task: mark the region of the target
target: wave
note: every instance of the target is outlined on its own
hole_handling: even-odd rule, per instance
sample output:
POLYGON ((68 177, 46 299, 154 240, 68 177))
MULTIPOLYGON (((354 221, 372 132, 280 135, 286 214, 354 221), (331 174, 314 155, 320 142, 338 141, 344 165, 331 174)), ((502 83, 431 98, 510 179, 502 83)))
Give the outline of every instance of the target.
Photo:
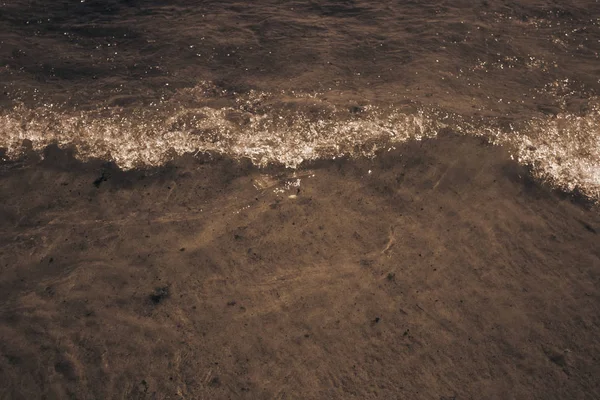
POLYGON ((0 147, 5 147, 5 158, 14 159, 22 155, 24 142, 38 152, 50 144, 73 147, 79 159, 99 158, 112 161, 124 169, 159 166, 184 153, 217 152, 236 158, 248 158, 261 167, 274 162, 295 169, 306 161, 344 156, 374 156, 377 152, 403 142, 435 137, 440 131, 449 129, 460 134, 485 137, 492 143, 507 147, 519 162, 531 166, 534 175, 556 186, 569 191, 577 190, 593 199, 600 199, 600 101, 591 98, 588 110, 583 116, 565 112, 548 117, 508 122, 504 119, 463 117, 437 109, 399 105, 364 105, 329 99, 321 93, 270 93, 251 91, 245 94, 229 93, 215 93, 215 87, 207 83, 188 90, 180 98, 135 109, 115 107, 83 111, 64 110, 54 104, 30 109, 21 105, 0 114, 0 147))

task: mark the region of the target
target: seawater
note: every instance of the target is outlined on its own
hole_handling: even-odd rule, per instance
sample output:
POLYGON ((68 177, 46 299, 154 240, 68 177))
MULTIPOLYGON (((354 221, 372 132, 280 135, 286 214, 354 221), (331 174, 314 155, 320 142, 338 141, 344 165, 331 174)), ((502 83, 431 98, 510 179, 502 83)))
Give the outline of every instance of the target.
POLYGON ((85 1, 80 2, 18 1, 0 4, 0 80, 3 91, 0 103, 0 145, 4 159, 18 159, 25 148, 40 151, 49 144, 73 147, 80 159, 99 158, 113 161, 123 169, 159 166, 181 154, 211 151, 237 158, 248 158, 258 165, 277 163, 293 169, 310 160, 343 156, 370 157, 401 142, 434 137, 443 130, 484 137, 492 143, 507 147, 517 161, 531 166, 535 175, 556 186, 600 199, 600 5, 594 1, 577 1, 559 6, 552 2, 521 3, 487 2, 387 2, 337 1, 281 4, 270 0, 251 5, 232 2, 202 2, 177 1, 167 6, 159 2, 113 1, 85 1))

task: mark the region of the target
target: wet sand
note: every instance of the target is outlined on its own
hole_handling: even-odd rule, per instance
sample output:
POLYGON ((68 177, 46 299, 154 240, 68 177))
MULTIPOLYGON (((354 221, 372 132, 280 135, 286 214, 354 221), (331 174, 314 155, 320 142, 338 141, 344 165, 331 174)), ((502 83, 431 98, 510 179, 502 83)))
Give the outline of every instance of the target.
POLYGON ((437 138, 403 145, 374 159, 318 161, 294 171, 276 167, 261 169, 214 155, 180 157, 163 168, 124 172, 100 162, 80 163, 67 151, 48 147, 44 161, 31 157, 1 165, 0 182, 0 399, 91 399, 112 398, 135 399, 352 399, 591 399, 600 397, 600 212, 581 198, 554 191, 536 181, 503 150, 476 139, 444 134, 437 138))

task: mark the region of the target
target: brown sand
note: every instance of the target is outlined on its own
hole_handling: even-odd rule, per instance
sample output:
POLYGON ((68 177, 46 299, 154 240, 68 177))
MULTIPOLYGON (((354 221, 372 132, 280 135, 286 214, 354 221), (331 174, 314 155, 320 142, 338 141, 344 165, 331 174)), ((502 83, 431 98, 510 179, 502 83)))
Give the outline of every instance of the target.
POLYGON ((0 174, 0 399, 179 399, 369 399, 600 399, 600 214, 583 202, 535 183, 504 151, 471 138, 447 136, 406 145, 372 160, 321 161, 296 172, 302 185, 276 194, 275 189, 295 180, 294 171, 280 169, 258 170, 246 164, 211 156, 201 160, 185 157, 160 170, 124 172, 95 163, 80 164, 63 151, 50 147, 45 160, 3 165, 0 174))

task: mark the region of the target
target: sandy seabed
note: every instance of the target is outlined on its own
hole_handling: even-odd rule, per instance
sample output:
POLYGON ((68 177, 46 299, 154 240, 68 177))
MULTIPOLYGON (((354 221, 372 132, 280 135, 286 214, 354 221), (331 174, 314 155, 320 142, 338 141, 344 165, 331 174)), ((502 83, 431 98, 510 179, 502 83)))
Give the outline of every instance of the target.
POLYGON ((406 144, 372 159, 318 161, 294 171, 275 167, 264 169, 217 156, 183 157, 160 169, 124 172, 99 162, 80 163, 65 150, 49 147, 43 160, 32 157, 1 165, 0 178, 0 399, 237 399, 600 399, 600 212, 589 203, 536 182, 505 151, 474 138, 443 135, 437 138, 406 144))

